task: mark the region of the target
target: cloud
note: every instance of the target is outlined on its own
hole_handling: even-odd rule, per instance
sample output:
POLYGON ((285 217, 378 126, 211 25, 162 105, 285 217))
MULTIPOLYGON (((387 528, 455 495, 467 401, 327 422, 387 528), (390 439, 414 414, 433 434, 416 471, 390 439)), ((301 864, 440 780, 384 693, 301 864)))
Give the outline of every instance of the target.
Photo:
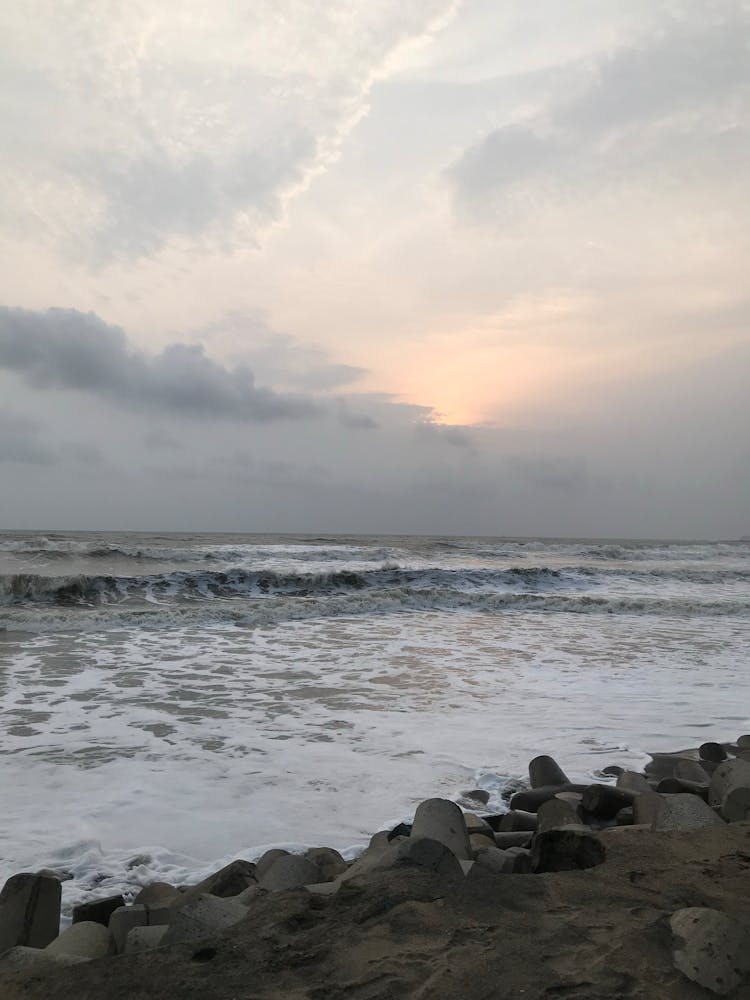
POLYGON ((229 368, 208 356, 201 345, 170 344, 157 355, 147 355, 129 342, 121 329, 107 324, 94 314, 62 309, 39 312, 15 308, 0 307, 0 367, 19 374, 33 387, 84 391, 131 408, 146 407, 157 411, 196 418, 210 418, 254 422, 308 418, 319 411, 311 400, 303 396, 278 393, 269 388, 256 385, 252 372, 246 367, 229 368))
POLYGON ((586 459, 580 456, 530 455, 513 455, 505 459, 504 465, 516 476, 533 487, 569 490, 580 488, 588 484, 589 478, 586 459))
POLYGON ((655 37, 621 46, 594 62, 581 63, 576 70, 587 82, 575 84, 576 72, 570 68, 568 86, 561 88, 565 96, 553 98, 531 115, 502 124, 467 149, 446 171, 460 209, 481 222, 538 206, 540 197, 565 197, 568 192, 592 193, 598 186, 633 184, 644 171, 654 184, 673 177, 694 178, 707 170, 727 172, 750 155, 750 67, 745 39, 750 28, 750 8, 724 4, 727 15, 720 19, 700 18, 674 23, 655 37))
POLYGON ((423 441, 448 445, 464 449, 470 449, 474 447, 472 440, 465 430, 456 425, 443 425, 430 420, 417 422, 414 433, 423 441))
POLYGON ((56 454, 39 440, 40 424, 36 421, 13 413, 5 409, 0 409, 0 462, 13 462, 31 465, 51 465, 57 461, 56 454))

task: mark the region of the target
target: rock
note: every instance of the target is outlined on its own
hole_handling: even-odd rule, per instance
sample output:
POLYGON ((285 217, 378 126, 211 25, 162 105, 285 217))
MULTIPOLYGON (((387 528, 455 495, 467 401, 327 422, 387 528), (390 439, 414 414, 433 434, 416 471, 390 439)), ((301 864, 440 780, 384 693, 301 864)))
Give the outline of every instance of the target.
POLYGON ((672 830, 688 830, 706 827, 724 825, 722 820, 700 797, 690 794, 680 793, 675 795, 660 796, 661 802, 652 824, 652 829, 661 832, 672 830))
POLYGON ((750 749, 750 735, 743 735, 737 738, 736 743, 738 749, 742 750, 746 750, 750 749))
POLYGON ((435 840, 443 844, 460 860, 474 860, 466 827, 461 810, 455 803, 445 799, 433 798, 422 802, 416 809, 410 838, 435 840))
POLYGON ((644 769, 646 777, 658 781, 666 777, 673 777, 675 768, 679 761, 685 759, 681 753, 653 753, 650 760, 646 765, 644 769))
POLYGON ((239 859, 233 861, 218 871, 208 876, 190 890, 190 895, 210 894, 217 897, 224 898, 235 896, 251 885, 256 884, 256 866, 244 860, 239 859))
POLYGON ((347 870, 347 864, 339 852, 326 847, 312 848, 305 852, 304 857, 318 868, 320 874, 317 881, 324 882, 331 881, 347 870))
POLYGON ((82 921, 71 925, 46 947, 45 951, 51 955, 73 955, 88 959, 100 958, 113 953, 115 949, 113 937, 109 929, 94 921, 82 921))
POLYGON ((673 957, 675 967, 690 980, 720 996, 724 996, 739 988, 747 979, 750 968, 750 935, 744 927, 721 912, 711 908, 693 907, 675 911, 670 919, 670 925, 675 938, 673 957))
POLYGON ((476 857, 475 871, 486 871, 496 874, 501 874, 506 873, 513 863, 509 854, 504 850, 494 847, 488 847, 479 852, 476 857))
POLYGON ((463 877, 464 870, 453 852, 441 842, 427 838, 416 838, 412 836, 396 847, 395 866, 402 866, 415 867, 428 870, 444 877, 453 878, 463 877))
POLYGON ((616 777, 623 773, 625 769, 619 765, 608 765, 602 769, 601 773, 605 775, 615 776, 616 777))
POLYGON ((247 907, 251 906, 257 899, 261 898, 267 894, 268 891, 256 884, 250 886, 237 896, 232 898, 243 905, 247 907))
POLYGON ((537 829, 538 821, 536 812, 528 812, 523 810, 511 809, 503 818, 499 827, 499 832, 509 832, 528 831, 533 832, 537 829))
POLYGON ((569 779, 552 757, 545 755, 540 755, 531 760, 529 764, 529 781, 532 789, 548 786, 561 786, 569 783, 569 779))
POLYGON ((638 794, 645 793, 649 793, 653 791, 652 787, 644 775, 631 770, 625 770, 617 777, 616 788, 638 794))
POLYGON ((75 924, 82 921, 95 922, 107 927, 113 911, 126 905, 122 894, 117 895, 91 900, 74 907, 72 914, 72 923, 75 924))
POLYGON ((565 785, 554 785, 525 790, 515 793, 510 800, 510 808, 525 811, 536 812, 542 803, 554 797, 561 792, 583 792, 587 786, 582 784, 575 784, 569 783, 565 785))
POLYGON ((702 763, 691 760, 683 759, 676 762, 674 769, 673 777, 701 784, 708 784, 710 780, 710 776, 703 765, 706 764, 710 765, 711 761, 707 760, 702 763))
POLYGON ((129 931, 125 941, 124 954, 130 954, 137 953, 150 950, 159 947, 168 929, 168 925, 158 925, 154 926, 147 926, 135 927, 129 931))
POLYGON ((277 858, 274 864, 266 870, 259 882, 261 887, 270 891, 281 891, 294 888, 299 888, 307 884, 313 884, 320 881, 320 872, 317 866, 305 857, 287 854, 287 855, 277 858))
POLYGON ((622 788, 617 788, 607 785, 594 784, 586 788, 582 795, 581 805, 585 811, 600 820, 609 820, 614 819, 618 812, 622 809, 632 805, 635 795, 634 793, 622 788))
POLYGON ((61 885, 59 879, 53 876, 28 873, 20 873, 8 878, 0 894, 0 953, 17 945, 43 949, 59 935, 61 885))
POLYGON ((462 798, 475 801, 481 804, 487 804, 490 797, 490 793, 483 789, 472 789, 461 793, 462 798))
POLYGON ((469 839, 470 845, 474 859, 476 857, 476 853, 489 847, 496 847, 494 836, 490 830, 490 837, 480 834, 470 834, 469 839))
POLYGON ((383 851, 389 846, 391 836, 390 831, 383 830, 378 832, 371 837, 367 850, 368 851, 383 851))
POLYGON ((290 852, 282 849, 271 849, 263 854, 256 863, 255 868, 254 876, 258 883, 260 883, 264 875, 273 865, 276 861, 282 857, 290 856, 290 852))
POLYGON ((708 795, 709 785, 695 782, 676 777, 662 779, 657 786, 657 792, 661 794, 669 794, 686 793, 695 794, 702 798, 706 802, 708 799, 708 795))
POLYGON ((387 839, 391 841, 398 837, 402 836, 407 837, 411 835, 412 828, 412 824, 401 822, 387 833, 387 839))
POLYGON ((141 903, 116 909, 110 916, 109 927, 118 954, 123 954, 127 937, 132 927, 147 926, 149 922, 149 909, 141 903))
POLYGON ((720 763, 727 759, 727 753, 720 743, 713 742, 705 742, 699 748, 699 756, 701 760, 705 760, 713 762, 720 763))
POLYGON ((723 818, 729 822, 741 821, 750 818, 750 762, 738 758, 719 764, 711 779, 708 800, 710 806, 720 808, 723 818))
POLYGON ((473 833, 484 833, 491 837, 493 833, 492 827, 482 818, 471 813, 464 813, 464 820, 469 836, 473 833))
POLYGON ((158 904, 168 904, 181 895, 178 889, 174 886, 168 883, 158 882, 153 882, 142 888, 133 900, 133 904, 153 905, 158 904))
POLYGON ((42 949, 25 946, 15 946, 0 955, 0 968, 7 966, 25 968, 35 971, 42 971, 56 967, 75 965, 89 961, 89 959, 79 956, 69 955, 57 955, 49 954, 46 948, 42 949))
POLYGON ((507 849, 514 846, 527 847, 531 842, 534 833, 528 831, 520 831, 516 832, 501 832, 495 833, 494 838, 495 845, 500 849, 507 849))
POLYGON ((604 845, 588 827, 581 825, 576 825, 549 830, 537 834, 532 843, 531 860, 531 871, 536 873, 564 871, 594 867, 604 862, 606 854, 604 845))
MULTIPOLYGON (((159 943, 164 946, 198 939, 213 934, 237 923, 248 915, 248 909, 234 898, 219 898, 209 894, 191 897, 176 913, 172 922, 159 943)), ((282 858, 276 864, 282 863, 282 858)))
POLYGON ((334 895, 341 889, 341 881, 329 881, 331 882, 317 883, 303 886, 305 890, 312 894, 325 896, 334 895))
POLYGON ((567 802, 554 798, 542 804, 537 812, 538 822, 538 829, 541 833, 546 830, 562 826, 575 825, 581 822, 580 817, 576 809, 567 802))
POLYGON ((661 807, 664 796, 660 795, 655 792, 639 794, 633 802, 633 808, 634 824, 638 826, 645 825, 651 826, 655 821, 661 807))
POLYGON ((526 874, 531 872, 531 850, 519 847, 511 847, 505 851, 507 856, 506 865, 506 872, 516 874, 526 874))

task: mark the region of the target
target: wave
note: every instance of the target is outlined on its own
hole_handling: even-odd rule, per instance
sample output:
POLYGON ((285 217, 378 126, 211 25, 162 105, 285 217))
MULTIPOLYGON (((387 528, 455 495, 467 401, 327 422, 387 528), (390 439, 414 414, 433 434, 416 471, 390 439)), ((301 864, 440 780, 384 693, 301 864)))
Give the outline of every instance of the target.
POLYGON ((470 592, 446 588, 422 589, 404 586, 390 589, 343 591, 336 594, 307 596, 275 595, 258 600, 129 605, 124 603, 102 606, 28 605, 0 608, 0 632, 44 632, 70 629, 96 631, 136 627, 141 628, 234 626, 252 628, 313 619, 408 613, 443 613, 514 614, 519 613, 612 616, 644 616, 685 621, 692 618, 750 618, 750 601, 712 601, 677 598, 631 598, 558 593, 494 593, 470 592))
POLYGON ((283 595, 290 597, 305 597, 375 589, 413 587, 427 591, 447 587, 456 590, 469 590, 516 587, 535 588, 553 585, 560 580, 560 574, 553 569, 520 567, 502 571, 431 569, 406 569, 386 565, 377 569, 361 571, 345 570, 321 573, 251 571, 239 568, 226 571, 190 571, 136 576, 90 575, 52 576, 24 573, 0 577, 0 605, 38 604, 68 606, 89 606, 138 600, 161 603, 224 598, 244 598, 283 595))

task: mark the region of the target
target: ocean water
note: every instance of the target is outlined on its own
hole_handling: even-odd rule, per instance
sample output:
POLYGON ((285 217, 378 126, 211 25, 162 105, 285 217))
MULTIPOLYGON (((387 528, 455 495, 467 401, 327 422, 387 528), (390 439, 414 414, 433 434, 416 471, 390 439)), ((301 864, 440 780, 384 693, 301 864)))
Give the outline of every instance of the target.
POLYGON ((490 811, 505 809, 502 794, 538 752, 553 753, 574 779, 596 777, 607 763, 642 766, 648 751, 673 749, 750 732, 750 544, 746 542, 655 542, 481 538, 351 537, 0 532, 0 746, 3 780, 3 820, 0 826, 0 877, 44 866, 68 873, 63 892, 66 913, 79 900, 116 891, 131 893, 149 880, 193 881, 236 856, 252 860, 270 846, 331 845, 352 857, 375 830, 410 815, 420 799, 436 795, 457 798, 471 786, 488 789, 490 811))

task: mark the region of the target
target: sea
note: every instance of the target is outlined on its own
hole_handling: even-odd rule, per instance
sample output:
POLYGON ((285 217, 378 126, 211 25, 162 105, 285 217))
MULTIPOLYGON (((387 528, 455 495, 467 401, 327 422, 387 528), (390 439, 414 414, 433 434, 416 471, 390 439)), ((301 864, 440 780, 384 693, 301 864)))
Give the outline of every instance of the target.
POLYGON ((441 795, 470 806, 463 793, 477 787, 490 794, 484 811, 502 811, 535 754, 552 753, 573 780, 602 780, 607 764, 642 767, 649 753, 750 733, 750 542, 509 538, 0 532, 0 745, 3 801, 0 828, 0 881, 18 871, 52 869, 62 875, 64 914, 80 901, 121 891, 128 899, 149 880, 192 883, 235 857, 253 860, 270 847, 332 846, 353 858, 375 831, 410 816, 421 799, 441 795))

